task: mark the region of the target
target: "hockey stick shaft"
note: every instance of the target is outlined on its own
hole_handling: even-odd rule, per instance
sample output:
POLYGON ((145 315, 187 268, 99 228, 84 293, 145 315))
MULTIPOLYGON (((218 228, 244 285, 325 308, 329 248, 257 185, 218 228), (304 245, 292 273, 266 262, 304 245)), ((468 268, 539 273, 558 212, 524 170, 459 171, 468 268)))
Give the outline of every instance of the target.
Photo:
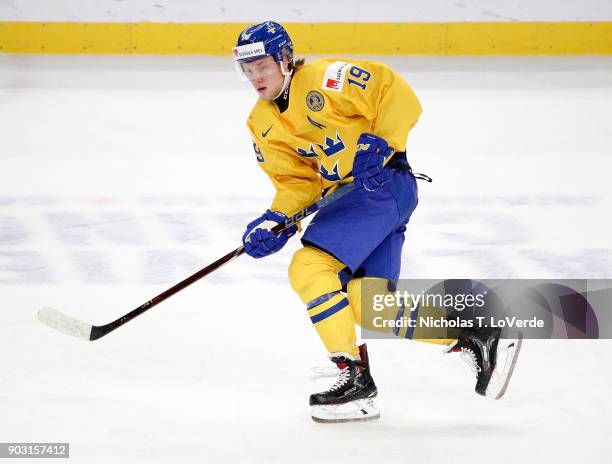
MULTIPOLYGON (((99 326, 91 326, 91 332, 89 336, 89 340, 95 340, 100 338, 120 327, 169 298, 177 293, 223 266, 241 255, 245 252, 244 246, 240 246, 207 266, 126 314, 112 322, 99 326)), ((279 224, 272 229, 273 232, 277 233, 294 225, 303 219, 315 213, 320 209, 346 195, 354 189, 354 183, 349 183, 340 187, 333 192, 287 219, 284 223, 279 224)))

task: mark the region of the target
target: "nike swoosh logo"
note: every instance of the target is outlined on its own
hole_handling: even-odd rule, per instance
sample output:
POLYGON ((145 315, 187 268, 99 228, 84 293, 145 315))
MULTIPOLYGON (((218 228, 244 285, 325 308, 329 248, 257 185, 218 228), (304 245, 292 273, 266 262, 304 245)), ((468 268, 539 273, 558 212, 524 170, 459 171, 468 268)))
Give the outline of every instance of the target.
POLYGON ((262 137, 264 138, 266 137, 273 126, 274 125, 270 126, 270 128, 269 128, 264 132, 262 132, 262 137))

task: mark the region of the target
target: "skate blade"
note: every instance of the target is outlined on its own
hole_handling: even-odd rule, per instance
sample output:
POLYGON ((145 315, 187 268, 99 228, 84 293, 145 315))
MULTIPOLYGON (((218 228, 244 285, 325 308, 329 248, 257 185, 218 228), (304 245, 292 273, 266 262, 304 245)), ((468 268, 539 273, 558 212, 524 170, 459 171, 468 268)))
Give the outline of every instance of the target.
POLYGON ((504 396, 511 378, 522 346, 523 334, 519 332, 517 339, 510 343, 506 353, 506 357, 502 372, 497 374, 494 372, 493 377, 497 380, 492 385, 490 384, 486 391, 486 396, 487 396, 495 400, 499 400, 504 396), (512 343, 514 343, 514 347, 511 347, 512 343))
POLYGON ((380 413, 374 401, 370 398, 336 405, 313 406, 311 416, 314 421, 320 423, 334 423, 359 422, 373 420, 380 418, 380 413))

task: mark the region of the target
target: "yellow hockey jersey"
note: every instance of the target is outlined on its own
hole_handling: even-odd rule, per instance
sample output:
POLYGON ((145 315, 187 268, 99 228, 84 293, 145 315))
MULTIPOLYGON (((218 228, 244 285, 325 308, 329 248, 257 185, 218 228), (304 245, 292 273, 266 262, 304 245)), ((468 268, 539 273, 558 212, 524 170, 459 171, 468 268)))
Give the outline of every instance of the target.
POLYGON ((385 64, 369 60, 327 58, 303 65, 294 74, 287 94, 284 108, 273 101, 258 100, 247 121, 258 163, 274 184, 276 194, 270 208, 290 216, 319 199, 324 190, 349 181, 358 139, 361 133, 369 132, 385 139, 396 152, 405 151, 408 132, 416 123, 422 110, 418 99, 402 77, 385 64))

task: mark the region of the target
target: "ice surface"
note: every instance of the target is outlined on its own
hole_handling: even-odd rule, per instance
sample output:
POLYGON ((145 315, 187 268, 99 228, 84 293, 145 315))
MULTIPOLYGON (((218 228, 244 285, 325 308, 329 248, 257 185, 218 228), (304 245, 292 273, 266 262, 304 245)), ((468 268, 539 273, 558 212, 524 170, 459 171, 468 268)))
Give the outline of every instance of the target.
MULTIPOLYGON (((306 398, 316 386, 308 381, 308 367, 323 362, 324 351, 299 301, 287 285, 286 268, 297 241, 262 262, 243 257, 98 342, 85 342, 54 332, 36 321, 36 310, 47 305, 94 324, 109 322, 239 245, 244 224, 267 208, 273 190, 255 161, 245 121, 255 96, 236 76, 230 60, 195 57, 97 57, 0 55, 0 354, 0 441, 70 441, 73 462, 349 463, 398 462, 609 462, 608 417, 611 413, 611 342, 526 341, 506 398, 496 403, 474 395, 472 373, 454 356, 443 357, 438 346, 396 341, 371 341, 370 349, 383 419, 369 424, 322 425, 311 422, 306 398)), ((408 229, 402 272, 403 278, 612 277, 610 155, 612 144, 612 58, 382 58, 404 74, 422 100, 425 112, 409 139, 409 156, 415 170, 432 175, 434 184, 420 184, 420 203, 408 229)))

